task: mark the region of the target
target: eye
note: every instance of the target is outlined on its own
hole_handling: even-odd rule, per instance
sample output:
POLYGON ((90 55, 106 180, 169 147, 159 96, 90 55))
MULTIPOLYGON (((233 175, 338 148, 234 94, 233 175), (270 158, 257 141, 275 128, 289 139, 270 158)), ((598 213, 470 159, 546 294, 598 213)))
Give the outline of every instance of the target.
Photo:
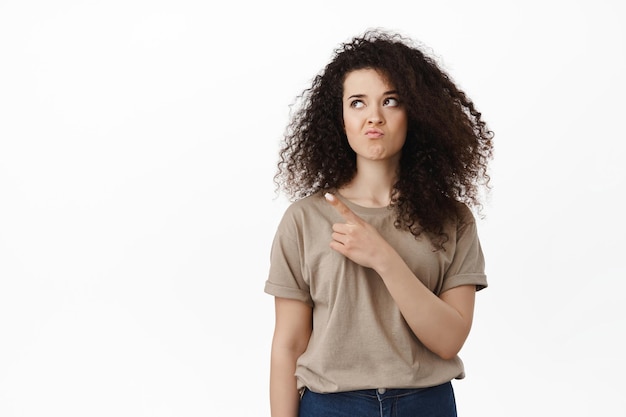
POLYGON ((386 106, 392 107, 396 107, 400 105, 400 103, 398 99, 394 97, 389 97, 384 100, 383 105, 386 106))
POLYGON ((360 108, 364 107, 364 103, 360 100, 354 100, 350 103, 350 107, 355 108, 360 108))

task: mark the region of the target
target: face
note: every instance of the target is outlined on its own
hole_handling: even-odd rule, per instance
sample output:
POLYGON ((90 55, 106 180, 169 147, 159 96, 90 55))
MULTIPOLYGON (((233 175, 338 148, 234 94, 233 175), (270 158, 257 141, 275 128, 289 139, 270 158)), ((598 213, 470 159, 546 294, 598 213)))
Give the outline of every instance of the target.
POLYGON ((344 80, 343 105, 343 118, 345 131, 350 145, 357 155, 357 159, 362 158, 369 160, 398 162, 402 148, 405 142, 407 131, 407 118, 406 111, 399 99, 399 95, 393 86, 377 71, 373 69, 362 69, 349 72, 344 80))

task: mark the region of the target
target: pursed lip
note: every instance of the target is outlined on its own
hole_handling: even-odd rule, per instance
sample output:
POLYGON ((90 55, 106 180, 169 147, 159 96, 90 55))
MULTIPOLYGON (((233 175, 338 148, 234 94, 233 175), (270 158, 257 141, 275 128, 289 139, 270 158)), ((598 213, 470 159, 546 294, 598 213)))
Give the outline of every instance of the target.
POLYGON ((374 128, 369 128, 365 133, 366 136, 372 138, 379 138, 383 136, 384 134, 382 130, 374 128))

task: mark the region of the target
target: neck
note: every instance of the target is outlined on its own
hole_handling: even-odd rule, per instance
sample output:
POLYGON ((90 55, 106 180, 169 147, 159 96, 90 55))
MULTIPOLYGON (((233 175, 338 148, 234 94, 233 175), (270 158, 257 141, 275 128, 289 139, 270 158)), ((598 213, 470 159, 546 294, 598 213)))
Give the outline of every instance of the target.
POLYGON ((342 196, 355 203, 367 207, 384 207, 389 205, 392 191, 393 185, 397 179, 397 164, 382 163, 382 161, 357 160, 357 172, 352 180, 345 186, 339 190, 342 196))

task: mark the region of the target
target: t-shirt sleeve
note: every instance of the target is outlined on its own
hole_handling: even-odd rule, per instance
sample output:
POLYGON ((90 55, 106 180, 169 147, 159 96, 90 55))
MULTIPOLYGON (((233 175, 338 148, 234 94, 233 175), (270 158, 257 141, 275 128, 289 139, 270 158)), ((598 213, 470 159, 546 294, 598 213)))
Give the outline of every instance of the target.
POLYGON ((485 261, 478 235, 476 222, 468 208, 461 221, 457 231, 457 240, 455 250, 452 261, 447 270, 444 276, 444 283, 441 292, 463 285, 475 285, 477 291, 481 290, 487 287, 487 281, 485 271, 485 261))
POLYGON ((268 294, 280 297, 298 300, 302 301, 312 306, 313 304, 308 284, 304 280, 302 273, 301 261, 302 257, 301 250, 301 246, 298 242, 298 236, 293 219, 285 216, 279 225, 272 244, 270 256, 270 265, 268 277, 265 283, 264 291, 268 294))

